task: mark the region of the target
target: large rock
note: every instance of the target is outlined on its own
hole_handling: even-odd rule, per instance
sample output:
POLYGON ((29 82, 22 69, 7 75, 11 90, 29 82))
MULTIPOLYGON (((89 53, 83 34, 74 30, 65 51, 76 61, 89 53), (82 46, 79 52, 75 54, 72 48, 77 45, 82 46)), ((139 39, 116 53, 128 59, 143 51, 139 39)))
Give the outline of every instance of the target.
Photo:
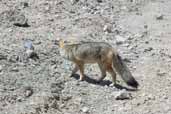
POLYGON ((20 27, 29 27, 28 23, 28 19, 26 18, 25 14, 20 11, 16 10, 7 10, 3 11, 0 15, 1 24, 6 24, 4 25, 8 24, 6 25, 12 25, 10 24, 20 27))

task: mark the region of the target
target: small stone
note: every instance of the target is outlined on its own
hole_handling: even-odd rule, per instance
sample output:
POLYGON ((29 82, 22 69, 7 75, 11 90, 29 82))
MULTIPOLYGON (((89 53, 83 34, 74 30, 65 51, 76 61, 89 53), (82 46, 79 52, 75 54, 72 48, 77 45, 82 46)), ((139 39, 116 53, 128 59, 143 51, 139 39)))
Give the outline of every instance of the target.
POLYGON ((80 0, 70 0, 72 4, 74 4, 78 2, 80 0))
POLYGON ((24 7, 24 8, 29 6, 30 5, 26 2, 23 3, 24 7))
POLYGON ((32 43, 33 42, 29 40, 24 43, 24 47, 26 51, 25 54, 26 52, 27 58, 38 59, 39 59, 39 58, 38 54, 34 51, 34 47, 32 43))
POLYGON ((102 0, 97 0, 98 3, 102 3, 102 0))
POLYGON ((31 56, 33 52, 34 51, 29 49, 25 51, 27 52, 26 53, 28 57, 32 57, 31 56))
POLYGON ((129 93, 124 89, 120 91, 119 91, 117 95, 116 93, 115 99, 117 100, 121 100, 130 99, 131 98, 131 94, 129 93))
POLYGON ((33 91, 29 90, 27 90, 25 94, 26 97, 28 97, 32 95, 33 91))
POLYGON ((146 98, 148 99, 146 99, 147 101, 151 100, 155 100, 155 96, 151 94, 149 94, 149 96, 148 94, 146 98))
POLYGON ((111 26, 107 25, 105 25, 103 29, 104 32, 111 33, 111 26))
POLYGON ((59 106, 58 105, 56 100, 53 100, 50 104, 49 102, 49 107, 56 109, 58 109, 59 106))
POLYGON ((11 62, 17 62, 19 59, 20 58, 19 55, 9 55, 7 58, 8 61, 11 62))
POLYGON ((39 59, 39 57, 37 53, 36 54, 33 50, 27 49, 29 50, 26 50, 27 59, 28 58, 35 59, 33 60, 39 59))
POLYGON ((45 5, 45 10, 46 12, 50 11, 50 7, 51 8, 49 4, 46 6, 45 5))
POLYGON ((124 44, 122 43, 126 41, 126 38, 121 37, 123 36, 117 35, 115 36, 116 40, 116 43, 119 44, 124 44))
POLYGON ((150 47, 146 49, 144 49, 144 52, 152 51, 153 49, 154 48, 150 47))
POLYGON ((33 89, 30 87, 25 87, 24 90, 24 96, 26 97, 30 97, 33 93, 33 89))
POLYGON ((166 74, 166 72, 165 71, 157 70, 157 75, 160 76, 165 76, 166 74))
POLYGON ((28 25, 28 20, 24 15, 20 15, 15 17, 15 21, 14 21, 13 25, 20 27, 30 27, 29 23, 28 25))
POLYGON ((34 50, 34 48, 32 43, 33 42, 29 40, 24 43, 24 48, 27 49, 34 50))
POLYGON ((144 28, 147 29, 148 27, 148 25, 144 25, 144 28))
POLYGON ((0 64, 0 72, 2 72, 3 68, 0 64))
POLYGON ((145 41, 145 44, 149 44, 149 41, 145 41))
POLYGON ((20 95, 17 99, 18 102, 22 102, 22 97, 20 95))
POLYGON ((20 71, 19 70, 18 67, 13 67, 11 70, 11 71, 16 72, 20 71))
POLYGON ((115 85, 116 84, 112 83, 108 86, 110 87, 114 87, 115 85))
POLYGON ((160 14, 156 16, 156 20, 163 20, 164 15, 160 14))
POLYGON ((30 7, 28 6, 30 5, 26 2, 21 2, 21 6, 24 8, 30 7))
POLYGON ((127 10, 127 7, 126 6, 122 6, 121 9, 122 10, 127 10))
POLYGON ((62 104, 58 107, 63 108, 65 107, 65 104, 62 104))
POLYGON ((165 95, 164 94, 163 99, 168 99, 169 97, 165 95))
POLYGON ((80 110, 82 110, 82 112, 86 113, 90 110, 89 109, 88 107, 84 107, 80 110))

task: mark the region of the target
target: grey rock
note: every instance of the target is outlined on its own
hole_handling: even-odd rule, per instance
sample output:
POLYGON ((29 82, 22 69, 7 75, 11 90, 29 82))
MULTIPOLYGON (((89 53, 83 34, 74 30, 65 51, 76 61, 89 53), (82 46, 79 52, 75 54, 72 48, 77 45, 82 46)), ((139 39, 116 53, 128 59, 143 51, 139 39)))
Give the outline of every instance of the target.
POLYGON ((164 15, 160 14, 159 13, 156 17, 156 20, 163 20, 164 19, 164 15))
POLYGON ((98 3, 102 3, 104 1, 100 0, 97 0, 98 3))
POLYGON ((25 16, 25 14, 18 10, 13 10, 9 9, 11 10, 6 10, 1 13, 0 16, 1 22, 3 22, 7 24, 11 23, 12 24, 19 27, 29 27, 28 22, 28 20, 25 16))
POLYGON ((34 47, 31 41, 27 41, 24 43, 24 47, 26 51, 25 52, 28 60, 28 58, 36 59, 39 59, 39 57, 37 53, 35 52, 34 47))
POLYGON ((129 93, 124 89, 120 91, 115 95, 115 99, 117 100, 121 100, 130 99, 131 98, 131 94, 129 93))
POLYGON ((70 0, 72 5, 73 4, 74 4, 78 2, 80 0, 70 0))
POLYGON ((3 68, 1 64, 0 67, 0 72, 2 72, 3 68))
POLYGON ((29 27, 28 23, 28 19, 26 18, 24 14, 22 14, 14 16, 14 20, 13 25, 20 27, 29 27))
POLYGON ((103 31, 109 33, 113 31, 111 29, 113 28, 109 25, 105 25, 104 24, 103 31))
POLYGON ((158 71, 157 69, 157 76, 165 76, 167 73, 164 71, 159 69, 158 71))
POLYGON ((29 7, 29 3, 27 2, 21 2, 20 6, 21 5, 24 9, 25 8, 29 7))
POLYGON ((116 43, 119 44, 123 44, 126 40, 127 39, 119 35, 117 35, 115 36, 116 40, 116 43))
POLYGON ((83 111, 81 112, 88 113, 89 109, 88 107, 84 107, 80 110, 83 111))
POLYGON ((148 52, 154 50, 152 49, 154 48, 150 47, 146 49, 144 49, 144 52, 148 52))
POLYGON ((25 97, 29 97, 33 94, 33 90, 32 87, 28 86, 29 87, 25 87, 23 88, 24 94, 25 97))
POLYGON ((18 67, 12 67, 11 70, 13 72, 19 72, 19 71, 18 67))
POLYGON ((27 49, 34 50, 34 45, 33 47, 32 41, 29 40, 24 43, 24 48, 27 49))

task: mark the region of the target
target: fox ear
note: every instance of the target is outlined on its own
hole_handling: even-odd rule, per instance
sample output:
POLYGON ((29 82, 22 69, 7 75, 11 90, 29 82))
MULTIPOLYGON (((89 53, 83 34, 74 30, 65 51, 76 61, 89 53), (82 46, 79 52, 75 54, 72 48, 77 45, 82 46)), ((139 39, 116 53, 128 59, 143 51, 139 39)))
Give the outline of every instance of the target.
POLYGON ((62 48, 64 47, 64 42, 61 38, 59 41, 59 47, 62 48))

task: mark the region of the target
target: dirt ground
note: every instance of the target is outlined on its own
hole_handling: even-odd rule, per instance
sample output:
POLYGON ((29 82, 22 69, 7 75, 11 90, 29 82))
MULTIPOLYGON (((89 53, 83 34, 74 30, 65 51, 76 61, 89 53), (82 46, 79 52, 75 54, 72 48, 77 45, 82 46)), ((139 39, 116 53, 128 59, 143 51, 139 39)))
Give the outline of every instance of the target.
POLYGON ((171 37, 171 1, 167 0, 38 0, 0 0, 0 114, 171 114, 171 82, 171 37), (100 71, 97 65, 86 65, 86 73, 87 77, 85 81, 79 81, 77 77, 70 77, 72 67, 72 63, 62 58, 59 53, 59 49, 55 41, 59 38, 75 38, 81 41, 98 41, 107 42, 117 49, 119 53, 127 64, 133 75, 140 85, 137 91, 134 91, 128 86, 117 75, 118 86, 111 86, 111 77, 107 76, 103 82, 96 84, 93 80, 100 76, 100 71), (28 57, 26 53, 25 44, 28 40, 32 42, 38 58, 34 58, 28 57), (115 96, 124 89, 131 95, 131 99, 120 100, 116 100, 115 96))

